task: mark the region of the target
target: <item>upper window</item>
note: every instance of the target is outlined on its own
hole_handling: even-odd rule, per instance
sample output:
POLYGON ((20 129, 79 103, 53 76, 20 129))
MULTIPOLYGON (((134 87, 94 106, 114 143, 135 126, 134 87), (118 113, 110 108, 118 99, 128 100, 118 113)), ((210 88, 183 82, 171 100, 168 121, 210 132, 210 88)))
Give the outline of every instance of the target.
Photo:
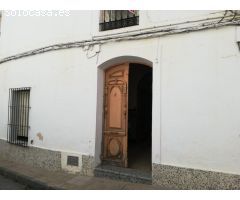
POLYGON ((28 144, 28 139, 29 119, 29 108, 30 88, 13 88, 15 89, 10 89, 9 94, 9 108, 8 115, 9 113, 8 121, 9 119, 8 126, 8 142, 19 145, 23 146, 27 146, 28 144))
POLYGON ((104 10, 100 12, 100 31, 103 31, 115 29, 132 26, 140 24, 139 23, 139 12, 136 10, 104 10))

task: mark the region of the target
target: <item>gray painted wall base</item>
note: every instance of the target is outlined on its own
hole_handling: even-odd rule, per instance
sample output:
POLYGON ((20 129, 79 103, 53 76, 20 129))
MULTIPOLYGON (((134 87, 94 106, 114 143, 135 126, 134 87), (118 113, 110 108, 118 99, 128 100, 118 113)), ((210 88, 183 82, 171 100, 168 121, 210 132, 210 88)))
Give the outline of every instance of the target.
POLYGON ((94 176, 94 166, 95 158, 92 156, 82 155, 82 170, 81 174, 87 176, 94 176))
MULTIPOLYGON (((62 170, 61 161, 61 152, 38 148, 36 147, 23 147, 8 143, 7 141, 3 140, 0 139, 0 156, 5 159, 11 161, 17 162, 28 165, 33 167, 37 167, 46 169, 52 171, 57 171, 62 170)), ((94 162, 95 160, 93 156, 83 155, 82 156, 82 169, 80 173, 80 174, 88 176, 92 176, 95 174, 93 173, 94 167, 94 162)))
POLYGON ((161 186, 164 188, 173 189, 240 189, 240 175, 229 174, 225 173, 209 171, 200 170, 194 169, 171 166, 158 164, 152 164, 152 180, 154 184, 161 186))
POLYGON ((0 139, 0 147, 1 157, 8 160, 17 162, 25 164, 30 166, 44 168, 48 170, 53 171, 61 170, 61 153, 57 151, 53 151, 34 147, 23 147, 12 144, 6 143, 8 142, 0 139))

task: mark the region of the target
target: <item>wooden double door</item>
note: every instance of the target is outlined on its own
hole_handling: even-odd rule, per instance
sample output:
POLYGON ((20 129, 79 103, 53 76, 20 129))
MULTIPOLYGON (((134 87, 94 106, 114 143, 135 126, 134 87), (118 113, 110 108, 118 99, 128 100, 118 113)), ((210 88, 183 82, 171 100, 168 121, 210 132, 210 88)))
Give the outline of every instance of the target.
POLYGON ((103 163, 124 167, 128 166, 128 113, 128 99, 129 67, 129 63, 125 63, 111 68, 105 71, 105 80, 104 103, 104 121, 103 140, 103 144, 102 159, 103 163))

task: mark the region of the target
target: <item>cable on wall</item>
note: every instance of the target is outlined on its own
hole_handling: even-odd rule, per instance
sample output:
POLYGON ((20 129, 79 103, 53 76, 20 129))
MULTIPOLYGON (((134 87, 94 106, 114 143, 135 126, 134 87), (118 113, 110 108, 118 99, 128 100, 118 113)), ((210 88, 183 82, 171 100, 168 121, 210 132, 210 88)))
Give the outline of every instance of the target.
MULTIPOLYGON (((97 37, 93 38, 90 40, 78 41, 74 42, 62 43, 51 45, 44 47, 28 51, 1 59, 0 64, 14 60, 26 57, 53 51, 68 49, 75 48, 86 48, 86 46, 99 46, 99 51, 97 50, 95 55, 91 57, 95 57, 100 51, 100 46, 106 43, 121 41, 129 41, 145 39, 161 37, 169 35, 198 31, 223 27, 226 26, 236 26, 240 25, 240 11, 225 11, 223 17, 219 20, 212 21, 199 23, 196 25, 187 25, 191 22, 187 21, 183 27, 175 26, 169 27, 169 25, 163 26, 159 26, 159 28, 148 30, 149 29, 136 32, 129 33, 126 35, 111 35, 97 38, 97 37)), ((90 53, 86 53, 88 57, 91 58, 88 54, 90 53)))

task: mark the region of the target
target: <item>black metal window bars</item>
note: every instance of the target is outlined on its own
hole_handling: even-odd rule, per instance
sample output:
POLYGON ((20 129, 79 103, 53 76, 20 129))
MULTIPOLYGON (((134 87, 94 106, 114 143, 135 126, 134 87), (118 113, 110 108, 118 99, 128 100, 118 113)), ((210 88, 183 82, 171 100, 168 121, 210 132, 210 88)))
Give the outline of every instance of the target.
POLYGON ((140 24, 139 23, 139 12, 136 10, 104 10, 100 12, 100 22, 99 27, 100 31, 103 31, 115 29, 132 26, 140 24))
POLYGON ((30 105, 29 107, 30 93, 30 89, 31 88, 28 87, 24 88, 15 88, 9 89, 9 98, 8 119, 8 126, 7 141, 10 143, 26 147, 27 145, 28 147, 28 141, 29 121, 29 113, 30 105))

